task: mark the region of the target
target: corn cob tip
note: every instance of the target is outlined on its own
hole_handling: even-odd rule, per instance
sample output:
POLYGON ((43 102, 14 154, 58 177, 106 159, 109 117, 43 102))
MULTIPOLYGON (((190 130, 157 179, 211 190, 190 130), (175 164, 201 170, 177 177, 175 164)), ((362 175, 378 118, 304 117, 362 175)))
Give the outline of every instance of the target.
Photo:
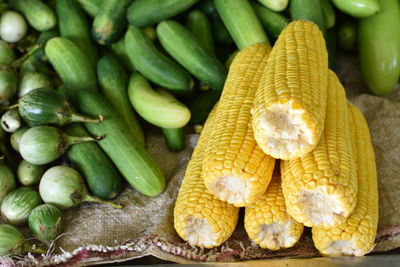
POLYGON ((181 229, 182 232, 177 233, 192 246, 199 246, 207 248, 211 248, 220 245, 217 239, 217 233, 213 231, 212 227, 205 218, 196 218, 190 215, 183 218, 183 217, 177 220, 177 222, 183 222, 184 226, 182 227, 174 227, 177 229, 181 229))

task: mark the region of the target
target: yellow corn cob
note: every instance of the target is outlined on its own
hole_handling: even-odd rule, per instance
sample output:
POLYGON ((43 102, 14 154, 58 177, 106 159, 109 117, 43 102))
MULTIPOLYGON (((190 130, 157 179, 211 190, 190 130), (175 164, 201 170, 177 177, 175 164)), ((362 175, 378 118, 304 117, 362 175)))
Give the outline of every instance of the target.
POLYGON ((251 239, 262 247, 273 250, 277 250, 281 248, 288 248, 293 246, 300 238, 303 232, 303 225, 297 222, 288 215, 287 213, 281 186, 281 181, 279 172, 274 172, 272 179, 268 187, 267 192, 257 199, 252 205, 246 206, 245 211, 245 229, 251 239))
POLYGON ((362 256, 368 253, 373 249, 377 232, 378 220, 378 196, 377 177, 375 160, 367 123, 361 112, 354 106, 350 104, 349 107, 354 128, 355 150, 355 157, 357 160, 358 189, 357 204, 353 212, 345 223, 330 228, 316 227, 312 229, 314 244, 321 254, 329 256, 334 256, 349 255, 362 256))
POLYGON ((274 166, 274 159, 267 155, 257 146, 251 126, 251 116, 250 111, 261 76, 266 65, 270 47, 264 44, 256 44, 242 50, 234 58, 217 108, 215 120, 210 139, 208 141, 204 159, 202 176, 208 190, 222 200, 239 207, 249 204, 255 201, 258 196, 264 193, 270 181, 274 166))
POLYGON ((282 179, 282 187, 289 215, 306 226, 314 226, 319 225, 332 226, 344 221, 352 212, 356 204, 357 190, 356 161, 354 157, 353 146, 354 140, 352 135, 349 111, 347 107, 345 92, 343 87, 334 73, 329 71, 327 107, 324 132, 316 148, 311 152, 299 158, 281 162, 282 179))
POLYGON ((187 168, 176 202, 174 210, 174 225, 177 232, 184 240, 189 242, 189 244, 209 248, 220 245, 229 238, 234 231, 237 223, 239 209, 229 204, 218 199, 207 190, 201 177, 202 162, 205 150, 205 144, 210 137, 210 130, 213 128, 215 116, 215 106, 204 127, 201 135, 187 168))
POLYGON ((263 76, 251 111, 253 115, 252 125, 257 143, 265 153, 273 157, 286 160, 299 157, 309 152, 315 148, 323 131, 326 108, 328 65, 328 58, 323 36, 316 25, 310 22, 298 20, 291 23, 280 35, 271 52, 265 72, 263 76))

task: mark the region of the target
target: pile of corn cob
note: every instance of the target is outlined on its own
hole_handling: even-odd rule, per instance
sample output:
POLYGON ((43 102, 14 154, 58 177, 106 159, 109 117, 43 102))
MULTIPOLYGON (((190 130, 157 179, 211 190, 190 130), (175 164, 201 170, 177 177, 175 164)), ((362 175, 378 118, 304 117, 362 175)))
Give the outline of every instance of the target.
POLYGON ((312 227, 312 237, 316 247, 322 255, 334 256, 343 255, 363 255, 373 250, 378 222, 378 199, 376 166, 367 123, 361 112, 346 100, 345 90, 334 73, 328 69, 328 57, 323 36, 316 25, 310 22, 298 20, 291 23, 281 34, 273 48, 265 44, 255 44, 243 49, 234 59, 219 102, 210 114, 188 166, 176 203, 174 213, 174 223, 177 233, 190 244, 208 248, 220 245, 230 237, 236 227, 240 207, 245 207, 244 225, 249 237, 263 248, 274 250, 291 247, 301 238, 304 226, 312 227))

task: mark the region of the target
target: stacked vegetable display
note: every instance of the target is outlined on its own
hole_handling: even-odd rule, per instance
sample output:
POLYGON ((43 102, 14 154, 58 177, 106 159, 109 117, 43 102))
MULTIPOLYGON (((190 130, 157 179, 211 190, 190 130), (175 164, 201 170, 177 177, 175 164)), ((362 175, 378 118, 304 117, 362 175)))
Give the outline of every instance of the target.
MULTIPOLYGON (((356 0, 364 5, 350 5, 347 1, 289 0, 200 0, 62 0, 52 1, 30 0, 0 1, 0 111, 1 117, 0 140, 0 189, 1 212, 6 224, 0 225, 0 255, 43 251, 33 246, 16 227, 28 226, 31 233, 46 248, 63 230, 63 210, 75 207, 84 202, 98 202, 114 208, 124 208, 113 200, 125 187, 124 178, 134 189, 151 198, 162 193, 166 185, 164 176, 145 146, 146 135, 141 126, 157 126, 171 152, 185 149, 185 125, 196 125, 196 131, 208 119, 188 167, 175 208, 175 226, 179 235, 191 244, 209 247, 221 245, 234 232, 241 207, 246 206, 245 225, 251 239, 265 248, 274 249, 293 246, 302 234, 303 225, 312 226, 315 243, 323 254, 333 255, 328 238, 338 241, 337 233, 353 227, 355 221, 370 230, 377 211, 362 223, 366 211, 357 205, 355 199, 365 199, 365 192, 375 192, 367 174, 374 173, 373 157, 367 129, 361 114, 353 107, 347 108, 342 86, 328 66, 333 70, 335 63, 336 38, 341 49, 354 51, 357 47, 365 84, 370 91, 378 95, 391 93, 400 75, 400 28, 386 26, 388 21, 400 24, 400 7, 397 0, 356 0), (338 217, 350 218, 330 226, 316 225, 293 215, 300 210, 288 192, 299 186, 301 178, 307 188, 316 184, 339 199, 338 217), (336 194, 322 179, 310 183, 309 176, 301 173, 303 158, 317 150, 316 166, 320 168, 319 147, 338 162, 322 162, 323 166, 337 164, 348 172, 347 178, 358 176, 336 194), (339 127, 326 121, 335 119, 354 122, 341 133, 353 136, 329 135, 339 127), (345 154, 332 152, 320 142, 325 141, 345 154), (282 175, 277 171, 275 157, 289 161, 281 162, 282 175), (356 175, 355 166, 364 166, 369 172, 356 175), (338 12, 334 7, 359 19, 358 26, 353 18, 338 12), (290 20, 309 20, 316 24, 305 22, 289 24, 290 20), (286 239, 279 241, 279 233, 287 234, 286 239), (307 56, 299 52, 307 49, 307 56), (341 161, 355 163, 348 166, 341 161), (219 104, 209 113, 219 99, 219 104)), ((339 184, 336 174, 322 169, 330 183, 339 184)), ((358 254, 365 254, 372 244, 368 243, 358 254)), ((351 247, 345 236, 343 240, 346 249, 351 247)), ((372 238, 374 234, 372 229, 367 238, 372 238)), ((377 204, 370 198, 370 206, 377 204)))

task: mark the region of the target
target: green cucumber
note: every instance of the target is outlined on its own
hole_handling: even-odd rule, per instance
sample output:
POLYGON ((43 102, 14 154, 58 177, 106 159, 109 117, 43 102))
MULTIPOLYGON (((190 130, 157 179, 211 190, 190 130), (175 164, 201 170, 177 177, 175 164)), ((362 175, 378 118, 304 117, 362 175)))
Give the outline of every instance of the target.
POLYGON ((308 20, 313 22, 318 25, 319 29, 325 34, 325 30, 324 17, 322 11, 321 3, 320 0, 291 0, 290 2, 290 6, 289 8, 291 16, 293 20, 308 20))
POLYGON ((91 17, 95 17, 101 6, 104 1, 105 0, 77 0, 85 12, 91 17))
POLYGON ((169 58, 167 57, 157 50, 155 46, 145 34, 138 28, 131 26, 125 36, 125 46, 129 57, 133 64, 141 74, 154 83, 159 85, 176 93, 184 94, 192 90, 194 83, 189 73, 179 65, 169 58))
MULTIPOLYGON (((76 169, 84 178, 91 193, 98 197, 106 199, 111 199, 117 196, 121 191, 123 187, 122 178, 120 174, 114 165, 100 147, 97 143, 88 142, 74 145, 66 153, 67 157, 76 169)), ((81 137, 89 135, 83 125, 74 123, 69 126, 65 129, 67 134, 81 137)))
POLYGON ((191 121, 194 124, 200 124, 204 123, 215 104, 219 99, 221 94, 221 92, 216 90, 209 90, 199 94, 193 101, 190 107, 191 112, 192 116, 191 121))
POLYGON ((126 23, 126 11, 128 7, 132 0, 108 0, 103 2, 99 10, 94 19, 92 27, 92 34, 94 38, 98 43, 102 45, 106 45, 110 44, 118 39, 122 32, 126 23))
POLYGON ((128 93, 131 104, 142 118, 154 125, 165 128, 180 128, 186 125, 190 119, 190 112, 188 108, 172 96, 162 92, 157 92, 152 89, 150 85, 144 77, 137 73, 134 73, 131 77, 128 88, 128 93))
POLYGON ((338 45, 342 50, 347 51, 355 51, 357 47, 357 21, 353 20, 347 19, 341 22, 337 27, 337 33, 338 45))
POLYGON ((125 122, 104 97, 97 93, 86 90, 82 90, 76 95, 76 100, 80 111, 85 113, 90 116, 94 114, 103 114, 105 119, 100 124, 84 124, 90 133, 96 136, 105 136, 98 143, 114 163, 121 173, 129 183, 140 192, 148 196, 155 196, 161 193, 165 187, 165 179, 161 171, 145 148, 132 136, 128 130, 125 122))
POLYGON ((30 25, 37 31, 47 31, 53 29, 57 25, 57 21, 56 16, 54 12, 48 5, 43 2, 39 0, 10 0, 11 5, 15 8, 22 13, 27 20, 30 25))
POLYGON ((124 66, 125 68, 131 72, 135 72, 135 68, 133 64, 129 59, 125 46, 125 39, 123 36, 121 39, 116 42, 112 43, 110 47, 113 53, 119 60, 124 66))
POLYGON ((227 74, 227 72, 223 64, 218 61, 214 56, 210 56, 196 40, 193 34, 192 34, 183 26, 177 22, 171 20, 167 20, 158 24, 157 29, 157 34, 161 43, 168 53, 179 63, 183 66, 194 76, 199 79, 202 83, 210 86, 210 87, 218 90, 222 90, 227 74))
POLYGON ((128 86, 128 76, 123 67, 117 59, 110 54, 107 54, 98 61, 97 68, 97 74, 102 93, 120 114, 127 124, 132 134, 140 144, 145 144, 143 132, 134 112, 129 102, 127 90, 128 86))
POLYGON ((74 95, 78 91, 87 89, 90 90, 97 90, 97 80, 95 72, 91 69, 91 64, 80 49, 75 43, 68 39, 60 37, 56 37, 48 41, 45 47, 46 54, 50 62, 63 82, 74 95))
POLYGON ((359 19, 358 40, 358 51, 361 73, 365 84, 369 91, 380 96, 389 94, 394 90, 400 74, 400 26, 400 4, 398 0, 381 0, 379 3, 382 9, 377 14, 370 17, 359 19))
POLYGON ((96 64, 97 60, 97 56, 96 47, 93 42, 91 36, 91 29, 88 21, 83 11, 77 2, 73 0, 57 0, 56 6, 56 10, 59 22, 59 28, 61 37, 67 38, 75 43, 82 51, 91 63, 94 71, 96 64))
POLYGON ((336 20, 335 12, 332 5, 329 0, 321 0, 321 6, 322 12, 324 19, 324 24, 326 29, 330 29, 333 27, 334 27, 336 20))
POLYGON ((192 32, 198 42, 209 55, 215 55, 214 41, 212 32, 211 25, 207 17, 202 11, 198 10, 194 10, 187 16, 186 25, 188 29, 192 32))
POLYGON ((276 12, 280 12, 286 9, 287 5, 288 7, 289 0, 258 0, 258 2, 259 2, 266 7, 271 10, 276 12))
POLYGON ((198 0, 134 0, 127 10, 127 17, 130 24, 137 27, 141 27, 157 23, 163 20, 174 16, 180 13, 194 5, 198 0))
POLYGON ((288 25, 289 20, 285 17, 284 16, 265 7, 261 5, 256 3, 252 3, 252 6, 256 14, 262 25, 266 31, 268 36, 271 40, 276 40, 280 34, 283 29, 288 25))
POLYGON ((57 28, 52 30, 41 32, 37 40, 37 44, 41 46, 40 47, 38 51, 35 54, 36 59, 42 62, 47 62, 47 58, 45 54, 44 48, 47 41, 54 37, 59 36, 59 33, 57 28))
POLYGON ((257 43, 264 43, 269 44, 268 38, 264 31, 260 22, 257 17, 248 0, 215 0, 214 2, 218 12, 222 19, 229 32, 239 49, 242 49, 257 43))
POLYGON ((12 47, 7 43, 1 40, 0 41, 0 65, 6 65, 10 64, 16 59, 14 51, 12 47))
POLYGON ((164 139, 169 150, 174 151, 180 151, 184 149, 185 149, 186 144, 185 143, 185 137, 183 128, 161 128, 164 138, 164 139))
POLYGON ((381 8, 379 0, 332 0, 333 4, 341 11, 350 15, 354 17, 361 18, 370 16, 376 14, 380 9, 381 8))

